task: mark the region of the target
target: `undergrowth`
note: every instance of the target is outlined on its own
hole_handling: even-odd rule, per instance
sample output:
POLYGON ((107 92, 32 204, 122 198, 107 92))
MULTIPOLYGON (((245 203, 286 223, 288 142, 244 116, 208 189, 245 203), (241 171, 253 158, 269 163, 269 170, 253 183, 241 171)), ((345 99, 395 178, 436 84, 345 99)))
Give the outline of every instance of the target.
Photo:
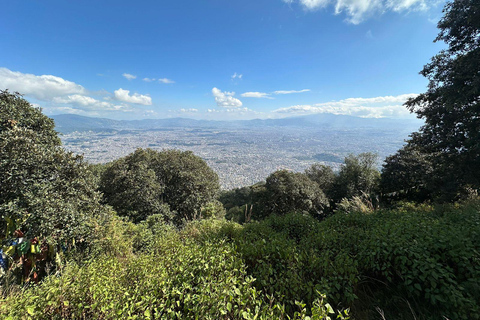
POLYGON ((117 219, 110 222, 108 236, 101 238, 87 261, 66 262, 60 271, 44 279, 41 284, 17 290, 10 290, 0 302, 0 318, 5 319, 309 319, 323 319, 346 316, 337 311, 349 308, 354 319, 479 319, 480 310, 478 298, 480 294, 480 203, 472 201, 464 204, 436 206, 404 204, 390 210, 377 210, 373 212, 339 212, 321 223, 311 217, 293 213, 283 216, 272 216, 262 221, 241 225, 223 220, 211 219, 189 223, 180 231, 165 225, 154 216, 136 225, 117 219))

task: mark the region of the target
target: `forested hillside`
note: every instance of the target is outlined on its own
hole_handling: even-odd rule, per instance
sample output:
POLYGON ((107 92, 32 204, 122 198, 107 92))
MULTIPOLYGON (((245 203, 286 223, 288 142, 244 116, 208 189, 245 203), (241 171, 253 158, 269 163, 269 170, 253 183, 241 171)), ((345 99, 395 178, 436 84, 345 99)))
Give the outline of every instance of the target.
POLYGON ((381 173, 376 168, 376 154, 368 153, 347 156, 338 171, 319 163, 302 172, 275 171, 264 181, 247 187, 221 192, 217 174, 199 157, 190 152, 143 149, 107 164, 93 165, 62 148, 52 120, 18 94, 0 91, 0 290, 0 319, 480 319, 480 108, 480 2, 476 0, 457 0, 446 5, 437 41, 444 41, 449 47, 433 58, 421 72, 431 81, 426 92, 407 102, 406 107, 425 121, 425 125, 408 140, 402 149, 386 159, 381 173))

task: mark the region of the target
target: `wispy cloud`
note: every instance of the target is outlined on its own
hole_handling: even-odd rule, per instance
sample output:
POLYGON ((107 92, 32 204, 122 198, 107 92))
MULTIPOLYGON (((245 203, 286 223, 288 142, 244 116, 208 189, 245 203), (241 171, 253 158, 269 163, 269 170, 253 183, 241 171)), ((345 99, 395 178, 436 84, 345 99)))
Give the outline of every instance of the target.
POLYGON ((309 89, 303 89, 301 90, 283 90, 275 91, 272 93, 278 95, 283 94, 288 94, 301 93, 308 92, 311 90, 309 89))
POLYGON ((375 14, 382 14, 388 11, 398 12, 426 10, 438 3, 438 0, 282 0, 285 2, 291 4, 297 1, 306 11, 313 11, 333 5, 335 14, 345 13, 348 22, 354 24, 359 24, 375 14))
POLYGON ((158 79, 154 78, 150 78, 146 77, 146 78, 141 79, 146 82, 152 82, 157 81, 161 83, 168 84, 172 84, 176 82, 172 80, 167 78, 160 78, 158 79))
POLYGON ((240 95, 243 97, 252 98, 260 98, 275 99, 271 96, 274 95, 283 95, 287 94, 300 93, 308 92, 311 90, 309 89, 305 89, 301 90, 283 90, 275 91, 271 93, 259 92, 246 92, 240 95))
POLYGON ((116 100, 129 103, 145 105, 152 105, 152 100, 150 96, 138 94, 139 93, 135 93, 132 95, 130 95, 130 91, 121 88, 119 89, 114 91, 114 95, 116 100))
POLYGON ((243 74, 238 74, 235 72, 231 77, 232 80, 237 79, 241 80, 243 76, 243 74))
POLYGON ((126 78, 128 80, 133 80, 137 78, 137 76, 135 75, 130 74, 126 73, 123 73, 122 76, 126 78))
POLYGON ((180 113, 197 113, 198 111, 199 110, 195 108, 191 108, 185 109, 186 108, 182 108, 178 111, 180 111, 180 113))
POLYGON ((242 97, 253 98, 262 98, 273 99, 270 95, 269 93, 259 92, 246 92, 241 94, 242 97))
POLYGON ((166 84, 172 84, 176 82, 170 79, 165 78, 161 78, 157 80, 160 82, 166 84))
POLYGON ((370 98, 350 98, 338 101, 334 101, 325 103, 321 103, 310 105, 298 105, 285 108, 280 108, 272 112, 276 113, 298 115, 304 114, 327 113, 342 115, 348 115, 371 118, 394 117, 407 117, 411 114, 403 105, 408 99, 417 96, 417 94, 403 94, 405 95, 393 96, 385 96, 370 98))
POLYGON ((57 96, 63 96, 71 94, 86 94, 87 90, 83 86, 56 76, 50 75, 39 75, 41 76, 12 71, 6 68, 0 68, 0 88, 4 89, 8 89, 11 91, 17 91, 21 93, 43 101, 49 101, 57 96))
POLYGON ((242 103, 240 100, 233 97, 236 94, 233 92, 223 92, 219 89, 215 87, 212 89, 212 93, 215 99, 215 101, 218 107, 220 107, 228 109, 233 109, 242 107, 242 103))

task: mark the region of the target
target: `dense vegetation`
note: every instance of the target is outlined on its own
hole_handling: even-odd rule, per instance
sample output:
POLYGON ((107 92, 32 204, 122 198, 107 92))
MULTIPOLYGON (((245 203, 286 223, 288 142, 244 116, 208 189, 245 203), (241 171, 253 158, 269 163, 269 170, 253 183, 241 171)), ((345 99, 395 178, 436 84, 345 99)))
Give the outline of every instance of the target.
POLYGON ((144 150, 138 149, 132 154, 108 164, 100 175, 99 188, 104 194, 105 202, 111 205, 120 215, 129 217, 136 222, 144 220, 148 215, 161 214, 166 222, 173 222, 178 225, 183 221, 200 218, 202 208, 209 203, 214 201, 219 189, 218 176, 202 159, 196 156, 191 152, 183 152, 175 150, 166 150, 159 152, 148 149, 144 150))
POLYGON ((430 79, 429 91, 406 103, 408 107, 425 120, 425 125, 394 155, 386 159, 382 173, 375 169, 376 155, 368 153, 348 156, 338 172, 317 163, 301 174, 283 170, 272 173, 264 182, 219 194, 218 177, 202 159, 187 151, 139 149, 125 157, 104 165, 90 165, 62 148, 52 121, 16 93, 0 91, 0 255, 0 318, 7 319, 326 319, 334 318, 383 319, 479 319, 480 314, 480 200, 477 193, 480 186, 480 90, 480 3, 473 0, 458 0, 446 5, 438 40, 444 40, 450 47, 433 58, 421 73, 430 79))
POLYGON ((339 309, 350 307, 350 314, 357 319, 381 319, 380 312, 388 319, 438 319, 444 316, 450 319, 477 319, 479 314, 478 297, 480 293, 478 255, 480 244, 480 202, 472 202, 462 205, 446 205, 437 207, 404 205, 392 210, 380 210, 371 214, 355 213, 335 215, 321 222, 311 216, 292 213, 282 216, 273 215, 260 222, 242 225, 217 219, 189 222, 181 231, 165 225, 153 216, 138 225, 117 220, 111 222, 111 235, 97 244, 106 252, 81 262, 73 260, 62 265, 57 276, 51 275, 39 285, 19 291, 11 291, 0 308, 2 318, 17 319, 29 316, 33 319, 85 318, 89 319, 144 318, 267 319, 286 317, 303 318, 331 310, 322 299, 321 293, 326 293, 329 303, 339 309))

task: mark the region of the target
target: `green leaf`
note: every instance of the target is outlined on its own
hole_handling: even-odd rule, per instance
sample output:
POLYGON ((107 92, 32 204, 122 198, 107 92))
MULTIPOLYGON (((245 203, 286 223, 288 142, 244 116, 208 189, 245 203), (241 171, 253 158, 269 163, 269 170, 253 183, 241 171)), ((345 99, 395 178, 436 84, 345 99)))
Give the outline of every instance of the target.
POLYGON ((147 309, 146 311, 145 309, 144 316, 149 319, 151 318, 151 313, 149 309, 147 309))
POLYGON ((34 307, 29 306, 28 308, 27 306, 27 310, 28 314, 32 316, 36 314, 35 313, 34 307))

